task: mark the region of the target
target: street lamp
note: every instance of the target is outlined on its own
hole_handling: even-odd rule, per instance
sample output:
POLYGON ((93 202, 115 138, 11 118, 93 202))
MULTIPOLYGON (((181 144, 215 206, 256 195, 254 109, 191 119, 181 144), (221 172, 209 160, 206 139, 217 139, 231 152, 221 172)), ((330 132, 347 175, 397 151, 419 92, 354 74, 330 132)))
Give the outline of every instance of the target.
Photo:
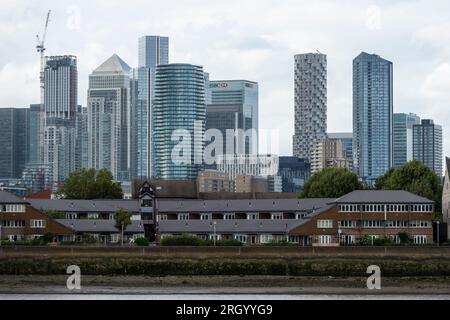
POLYGON ((440 221, 438 221, 440 220, 436 221, 437 225, 437 245, 439 248, 440 244, 440 230, 439 225, 440 227, 440 221))
POLYGON ((339 227, 338 232, 338 243, 340 247, 341 244, 341 237, 342 231, 339 227))
POLYGON ((123 242, 124 232, 124 221, 121 221, 121 245, 123 248, 124 240, 123 242))
POLYGON ((217 223, 215 220, 213 223, 214 235, 213 237, 214 247, 216 246, 216 227, 217 223))

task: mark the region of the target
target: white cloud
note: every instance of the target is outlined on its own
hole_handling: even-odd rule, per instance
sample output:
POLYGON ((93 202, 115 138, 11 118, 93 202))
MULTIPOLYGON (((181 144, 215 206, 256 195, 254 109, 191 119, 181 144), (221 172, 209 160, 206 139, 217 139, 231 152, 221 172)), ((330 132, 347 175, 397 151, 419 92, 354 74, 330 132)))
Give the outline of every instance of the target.
MULTIPOLYGON (((450 115, 446 108, 448 100, 448 64, 450 60, 450 2, 442 0, 389 1, 385 0, 314 1, 306 0, 230 0, 226 1, 196 0, 167 0, 163 1, 129 0, 125 3, 121 0, 40 0, 3 0, 0 15, 0 85, 0 106, 25 105, 39 101, 39 90, 38 71, 39 57, 35 50, 35 34, 41 31, 47 9, 53 10, 47 41, 48 54, 74 54, 78 56, 79 76, 79 103, 86 104, 86 94, 89 72, 115 52, 133 67, 137 62, 137 38, 146 34, 159 34, 170 36, 171 62, 189 62, 203 65, 213 79, 240 78, 258 81, 260 85, 260 124, 263 129, 277 124, 281 129, 281 154, 291 154, 292 133, 294 125, 293 54, 318 50, 328 54, 328 130, 352 131, 352 59, 362 51, 377 53, 394 62, 395 96, 395 112, 415 112, 423 117, 436 117, 444 127, 450 123, 450 115)), ((450 153, 450 145, 446 144, 446 152, 450 153)))

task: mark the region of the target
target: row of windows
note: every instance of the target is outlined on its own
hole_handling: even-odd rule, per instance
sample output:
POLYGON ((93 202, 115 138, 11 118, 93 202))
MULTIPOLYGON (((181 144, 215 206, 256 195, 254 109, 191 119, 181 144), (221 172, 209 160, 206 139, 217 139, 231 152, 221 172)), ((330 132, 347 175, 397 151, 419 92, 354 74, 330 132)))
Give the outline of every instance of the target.
POLYGON ((23 220, 2 220, 0 224, 5 228, 20 228, 25 227, 25 221, 23 220))
MULTIPOLYGON (((340 242, 343 244, 355 244, 358 237, 357 235, 345 235, 340 238, 340 242)), ((427 240, 427 236, 425 235, 413 235, 413 240, 415 244, 424 244, 428 243, 427 240)), ((400 237, 397 235, 389 235, 388 237, 393 241, 398 244, 400 243, 400 237)), ((379 239, 381 237, 378 235, 369 235, 372 241, 376 239, 379 239)), ((330 242, 331 240, 331 236, 323 236, 319 236, 319 242, 321 241, 321 237, 329 237, 330 242)), ((322 238, 322 241, 326 241, 327 239, 322 238)))
POLYGON ((391 212, 433 212, 433 205, 407 205, 403 204, 395 205, 371 204, 359 205, 351 204, 346 205, 338 205, 338 212, 386 212, 384 211, 391 212))
POLYGON ((0 205, 0 212, 25 212, 25 205, 13 204, 9 205, 0 205))
POLYGON ((386 221, 378 220, 368 220, 358 221, 354 220, 350 221, 349 220, 339 221, 340 228, 353 228, 361 226, 365 228, 377 228, 381 227, 392 228, 409 228, 407 227, 416 228, 432 228, 432 221, 412 221, 400 220, 394 221, 390 220, 386 221))

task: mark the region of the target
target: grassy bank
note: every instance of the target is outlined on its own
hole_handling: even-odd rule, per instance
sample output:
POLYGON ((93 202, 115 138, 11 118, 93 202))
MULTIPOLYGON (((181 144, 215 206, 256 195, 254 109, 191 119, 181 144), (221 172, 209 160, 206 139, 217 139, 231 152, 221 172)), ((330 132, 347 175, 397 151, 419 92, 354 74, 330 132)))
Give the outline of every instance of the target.
POLYGON ((382 275, 386 277, 437 276, 450 276, 450 259, 396 259, 388 258, 342 259, 338 258, 328 259, 291 259, 287 258, 267 259, 242 258, 238 259, 166 259, 132 258, 49 258, 8 258, 0 260, 0 275, 65 275, 68 265, 78 265, 83 275, 142 275, 155 277, 162 276, 212 276, 221 275, 228 276, 232 275, 261 276, 267 275, 278 276, 315 276, 356 277, 366 276, 367 267, 371 265, 378 265, 381 269, 382 275))

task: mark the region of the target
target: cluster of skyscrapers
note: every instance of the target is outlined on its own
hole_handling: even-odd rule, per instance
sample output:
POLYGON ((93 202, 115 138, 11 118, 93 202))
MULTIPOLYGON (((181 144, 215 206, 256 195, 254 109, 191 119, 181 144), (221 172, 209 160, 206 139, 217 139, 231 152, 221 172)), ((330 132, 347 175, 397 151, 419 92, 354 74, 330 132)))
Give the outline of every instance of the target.
POLYGON ((327 74, 327 63, 326 56, 320 53, 303 54, 295 56, 295 133, 293 141, 294 156, 310 159, 312 173, 327 167, 342 167, 354 170, 363 182, 370 184, 392 167, 398 167, 411 160, 415 159, 424 163, 440 177, 442 177, 442 128, 431 120, 422 120, 415 114, 394 113, 393 72, 393 63, 376 55, 363 52, 353 60, 353 133, 327 134, 327 74))
POLYGON ((86 107, 78 105, 78 83, 77 60, 73 55, 46 57, 43 76, 44 82, 43 102, 26 108, 0 108, 0 138, 2 149, 0 156, 0 180, 19 179, 32 193, 47 188, 57 191, 70 173, 84 168, 107 169, 111 171, 115 179, 124 182, 137 179, 192 180, 201 177, 203 185, 218 189, 251 189, 251 178, 265 177, 269 191, 298 192, 310 175, 327 167, 339 167, 354 170, 364 182, 371 184, 390 168, 400 166, 413 158, 421 161, 442 177, 442 128, 429 120, 421 120, 415 114, 393 113, 393 63, 375 55, 362 53, 353 60, 353 133, 327 133, 327 56, 320 52, 295 55, 295 133, 293 139, 293 156, 259 155, 258 150, 259 110, 258 83, 246 80, 210 80, 210 76, 201 66, 169 62, 169 38, 157 36, 144 36, 139 39, 139 53, 138 66, 133 68, 115 54, 90 73, 86 107), (210 162, 204 158, 208 154, 215 160, 210 162))

